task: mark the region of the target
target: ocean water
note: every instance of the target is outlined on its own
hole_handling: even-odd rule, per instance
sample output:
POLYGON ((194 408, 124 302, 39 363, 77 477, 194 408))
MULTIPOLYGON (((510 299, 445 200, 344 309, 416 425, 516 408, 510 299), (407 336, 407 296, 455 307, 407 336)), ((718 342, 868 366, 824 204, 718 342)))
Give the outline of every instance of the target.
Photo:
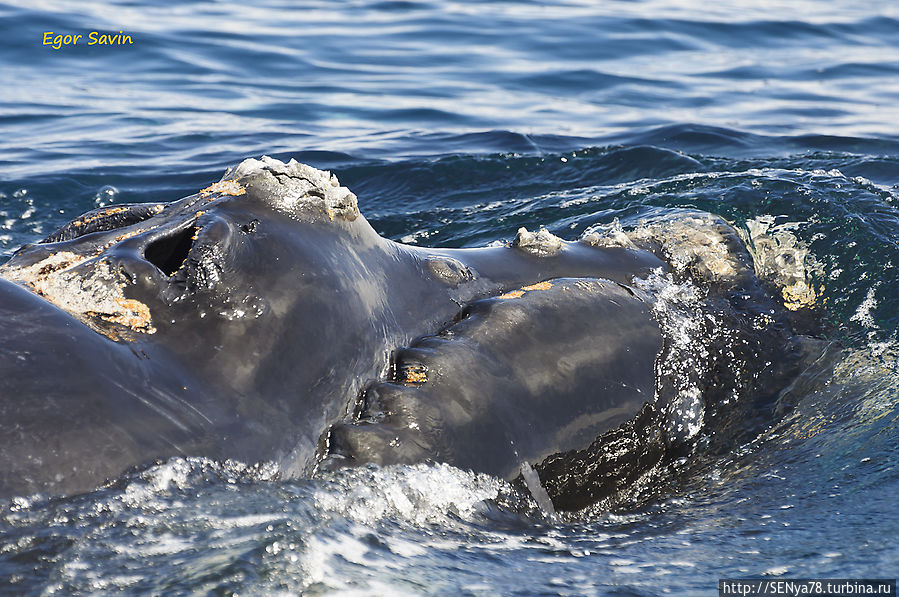
MULTIPOLYGON (((786 393, 791 407, 767 423, 759 435, 720 454, 675 462, 665 484, 648 484, 612 511, 559 518, 511 507, 513 490, 499 480, 443 466, 368 468, 294 480, 281 479, 271 465, 179 458, 127 475, 92 493, 66 498, 27 496, 0 505, 0 594, 542 594, 689 595, 714 593, 719 578, 897 577, 899 573, 899 268, 899 6, 890 1, 553 1, 148 2, 58 1, 0 3, 4 40, 0 48, 0 261, 88 209, 118 203, 174 200, 203 188, 244 157, 266 154, 333 170, 359 197, 361 210, 383 236, 422 246, 481 246, 511 238, 519 226, 544 227, 567 240, 618 223, 626 229, 674 208, 698 209, 723 216, 747 237, 792 246, 815 293, 815 312, 830 348, 786 393), (126 32, 131 45, 49 47, 41 44, 45 33, 126 32)), ((774 280, 790 266, 756 253, 758 270, 774 280)))

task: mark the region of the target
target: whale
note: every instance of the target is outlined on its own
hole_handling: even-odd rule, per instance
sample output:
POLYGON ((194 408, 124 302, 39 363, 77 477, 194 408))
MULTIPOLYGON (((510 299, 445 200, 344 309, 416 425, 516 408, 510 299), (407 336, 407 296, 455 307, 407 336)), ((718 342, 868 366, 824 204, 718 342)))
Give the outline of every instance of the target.
POLYGON ((199 456, 220 460, 276 462, 283 477, 303 477, 346 466, 441 462, 521 483, 560 509, 578 509, 599 501, 661 461, 684 440, 685 384, 703 388, 703 413, 738 435, 750 403, 767 408, 795 372, 800 360, 788 311, 753 273, 750 257, 732 227, 712 215, 680 214, 675 233, 590 235, 568 242, 546 231, 520 229, 509 243, 481 248, 433 248, 405 245, 381 237, 360 213, 357 197, 330 172, 265 156, 244 160, 201 191, 175 202, 117 205, 85 213, 41 241, 21 247, 0 269, 0 495, 69 495, 92 490, 132 469, 173 457, 199 456), (721 358, 702 375, 669 366, 679 357, 644 281, 654 274, 691 276, 707 291, 707 309, 732 330, 730 359, 721 358), (715 408, 741 392, 750 396, 739 407, 715 408), (754 364, 773 361, 782 364, 760 374, 754 364), (616 442, 634 449, 608 450, 616 442))

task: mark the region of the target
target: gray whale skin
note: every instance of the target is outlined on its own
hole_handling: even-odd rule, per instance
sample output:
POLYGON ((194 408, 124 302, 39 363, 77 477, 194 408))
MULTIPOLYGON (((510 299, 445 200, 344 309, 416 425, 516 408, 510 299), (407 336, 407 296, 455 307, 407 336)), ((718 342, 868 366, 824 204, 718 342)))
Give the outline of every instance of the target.
MULTIPOLYGON (((594 236, 567 243, 544 231, 521 231, 508 246, 474 249, 433 249, 402 245, 380 237, 359 212, 356 197, 327 172, 266 157, 245 160, 208 188, 174 203, 115 206, 86 213, 41 242, 21 248, 0 270, 0 495, 69 494, 90 490, 134 467, 177 455, 278 463, 283 476, 309 476, 319 469, 367 463, 387 464, 438 461, 520 482, 538 479, 557 509, 581 509, 610 495, 661 461, 678 442, 672 433, 674 383, 658 368, 667 345, 644 291, 634 288, 634 279, 660 267, 670 272, 665 243, 651 237, 642 244, 601 242, 594 236)), ((741 267, 727 277, 697 266, 715 297, 743 294, 740 315, 765 311, 778 329, 764 346, 782 352, 792 334, 781 318, 782 308, 759 286, 739 240, 723 222, 705 218, 741 267)), ((761 381, 754 373, 753 393, 771 396, 783 385, 780 374, 761 381)), ((730 389, 709 384, 705 402, 730 389)))

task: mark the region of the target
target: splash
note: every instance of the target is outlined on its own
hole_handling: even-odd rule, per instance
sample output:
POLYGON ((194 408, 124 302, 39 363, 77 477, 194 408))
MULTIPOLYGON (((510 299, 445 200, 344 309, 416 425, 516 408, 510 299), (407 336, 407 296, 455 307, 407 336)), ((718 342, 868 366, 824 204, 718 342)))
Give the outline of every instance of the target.
POLYGON ((484 501, 496 499, 503 491, 509 491, 508 486, 494 477, 462 471, 445 464, 427 465, 422 464, 413 466, 369 467, 339 472, 323 479, 327 484, 313 495, 317 506, 323 511, 334 513, 359 522, 370 523, 387 518, 397 518, 416 524, 445 520, 447 512, 451 512, 464 519, 471 519, 484 501))
POLYGON ((659 325, 666 345, 656 364, 656 380, 668 380, 664 385, 657 384, 655 400, 662 403, 665 397, 661 393, 674 396, 668 407, 667 434, 670 440, 685 442, 696 436, 701 431, 705 409, 701 381, 710 367, 710 354, 706 345, 708 330, 717 328, 718 324, 713 317, 702 309, 701 303, 704 293, 690 281, 676 282, 670 274, 657 270, 645 278, 634 280, 636 287, 643 291, 642 296, 650 306, 659 325))

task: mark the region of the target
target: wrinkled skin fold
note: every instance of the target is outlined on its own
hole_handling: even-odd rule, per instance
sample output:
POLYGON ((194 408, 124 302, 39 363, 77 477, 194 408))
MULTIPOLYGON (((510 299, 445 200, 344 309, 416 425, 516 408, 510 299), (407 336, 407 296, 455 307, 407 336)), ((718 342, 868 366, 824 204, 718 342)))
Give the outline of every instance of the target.
MULTIPOLYGON (((133 467, 174 456, 277 462, 284 476, 304 476, 322 467, 438 461, 515 480, 524 462, 534 465, 556 506, 572 510, 590 505, 660 461, 678 437, 669 432, 678 383, 658 369, 667 344, 648 295, 633 284, 653 271, 668 270, 671 247, 653 237, 640 244, 589 238, 567 243, 546 232, 520 231, 510 246, 479 249, 429 249, 402 245, 380 237, 359 212, 356 197, 330 174, 298 163, 247 159, 205 190, 170 204, 125 205, 86 213, 40 243, 23 247, 0 270, 0 497, 32 493, 67 494, 89 490, 133 467), (641 445, 639 458, 602 460, 603 445, 627 432, 641 445)), ((745 384, 762 403, 769 404, 800 362, 784 312, 754 276, 748 256, 722 221, 704 223, 722 237, 726 265, 696 257, 694 270, 720 304, 711 308, 738 320, 766 315, 766 328, 745 324, 745 334, 768 338, 757 352, 742 355, 748 366, 777 352, 785 366, 749 380, 735 374, 726 383, 745 384)), ((705 375, 708 400, 718 400, 716 375, 705 375)))

